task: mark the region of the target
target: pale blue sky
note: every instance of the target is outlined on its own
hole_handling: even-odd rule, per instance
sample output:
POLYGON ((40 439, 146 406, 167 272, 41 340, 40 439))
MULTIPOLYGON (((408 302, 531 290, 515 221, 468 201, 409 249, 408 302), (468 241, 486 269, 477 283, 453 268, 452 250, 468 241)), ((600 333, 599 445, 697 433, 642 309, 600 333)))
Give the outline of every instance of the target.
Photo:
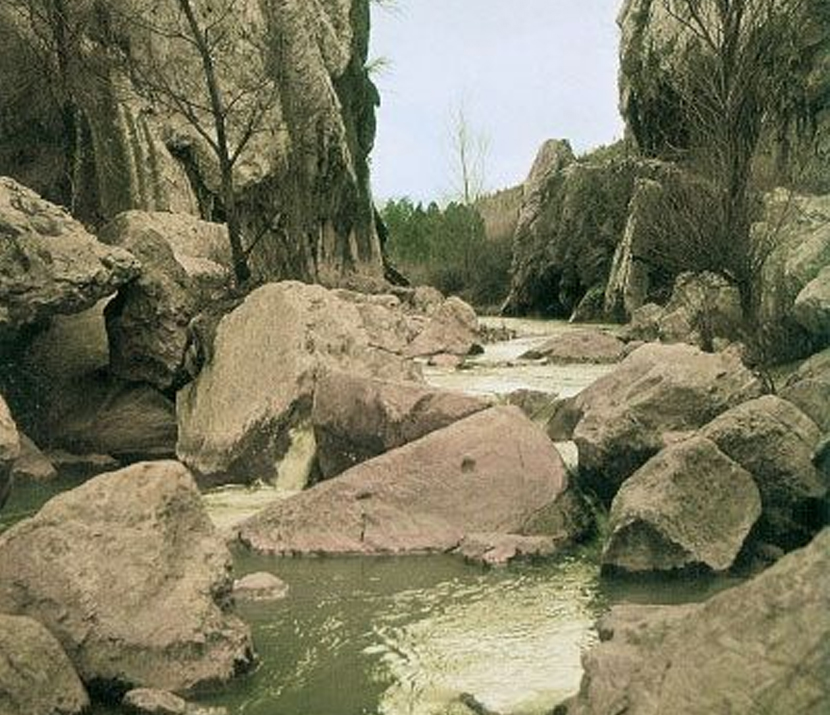
POLYGON ((486 170, 487 189, 498 189, 523 181, 539 146, 546 138, 569 138, 578 153, 621 137, 623 129, 617 109, 618 30, 614 22, 621 0, 397 0, 395 10, 374 9, 371 56, 387 58, 390 64, 375 77, 383 99, 378 114, 378 134, 372 161, 373 187, 377 200, 406 195, 418 200, 445 199, 453 192, 450 140, 453 110, 463 103, 470 127, 487 137, 489 145, 486 170))

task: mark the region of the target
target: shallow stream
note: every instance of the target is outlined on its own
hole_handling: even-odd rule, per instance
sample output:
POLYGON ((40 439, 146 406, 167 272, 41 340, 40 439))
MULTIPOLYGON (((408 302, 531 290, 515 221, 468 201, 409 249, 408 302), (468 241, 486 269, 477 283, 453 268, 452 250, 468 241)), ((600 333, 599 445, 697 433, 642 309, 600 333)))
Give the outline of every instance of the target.
MULTIPOLYGON (((235 559, 238 576, 257 571, 273 571, 289 584, 288 598, 272 604, 240 604, 240 614, 251 624, 260 660, 257 670, 226 691, 203 699, 205 704, 226 706, 233 715, 444 715, 451 700, 466 692, 490 710, 513 715, 543 714, 578 688, 581 672, 580 655, 596 638, 592 623, 613 601, 672 602, 701 598, 726 584, 722 581, 671 582, 646 584, 607 583, 599 579, 596 554, 581 551, 549 562, 486 570, 450 556, 282 559, 237 552, 235 559)), ((427 369, 427 378, 433 384, 474 393, 502 394, 522 388, 573 395, 611 368, 591 365, 548 366, 516 360, 520 354, 558 332, 574 329, 565 323, 500 320, 494 322, 519 331, 517 339, 491 345, 463 371, 427 369)), ((286 494, 284 490, 228 488, 206 495, 206 504, 217 525, 223 529, 286 494)), ((42 490, 18 489, 2 516, 7 522, 35 509, 49 496, 42 490)), ((94 715, 111 715, 117 711, 101 707, 94 715)))

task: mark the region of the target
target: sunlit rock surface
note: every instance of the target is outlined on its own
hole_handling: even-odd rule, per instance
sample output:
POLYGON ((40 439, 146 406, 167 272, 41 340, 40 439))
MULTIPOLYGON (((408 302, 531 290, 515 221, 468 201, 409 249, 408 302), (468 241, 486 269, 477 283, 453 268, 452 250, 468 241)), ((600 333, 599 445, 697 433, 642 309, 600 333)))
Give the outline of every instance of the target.
POLYGON ((568 485, 563 462, 545 434, 514 407, 496 407, 473 415, 397 449, 358 465, 340 476, 272 506, 241 525, 239 533, 241 541, 256 551, 285 554, 344 553, 362 554, 443 551, 457 546, 465 535, 480 532, 520 533, 536 514, 559 497, 568 485))
POLYGON ((42 713, 61 715, 76 715, 86 711, 89 705, 89 698, 68 657, 55 637, 37 621, 27 617, 0 615, 0 710, 5 715, 35 715, 42 713))
POLYGON ((830 563, 830 530, 826 529, 808 546, 785 557, 765 572, 746 583, 720 593, 699 606, 663 607, 620 606, 599 626, 603 642, 584 657, 585 670, 579 695, 555 712, 570 715, 612 715, 624 711, 633 715, 656 715, 664 713, 686 713, 691 715, 727 712, 742 715, 761 713, 803 713, 818 715, 830 706, 830 689, 826 676, 830 660, 830 593, 826 586, 826 576, 830 563))
POLYGON ((9 529, 0 538, 0 612, 31 616, 45 625, 60 641, 83 681, 114 687, 149 686, 180 691, 226 681, 251 664, 252 652, 249 629, 229 611, 231 557, 205 513, 193 477, 176 462, 147 462, 99 476, 76 489, 51 499, 35 516, 9 529))

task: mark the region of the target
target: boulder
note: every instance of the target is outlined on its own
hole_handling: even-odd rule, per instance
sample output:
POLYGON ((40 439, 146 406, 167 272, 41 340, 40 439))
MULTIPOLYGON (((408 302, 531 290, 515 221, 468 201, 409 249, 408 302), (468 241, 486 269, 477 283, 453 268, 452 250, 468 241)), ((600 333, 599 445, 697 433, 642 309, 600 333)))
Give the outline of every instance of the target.
POLYGON ((608 504, 623 481, 652 456, 680 435, 698 429, 722 412, 762 393, 762 382, 743 365, 735 353, 728 351, 716 354, 705 353, 692 346, 681 344, 673 345, 647 344, 634 351, 611 373, 601 378, 577 395, 563 412, 571 422, 579 415, 572 436, 579 450, 580 482, 608 504))
POLYGON ((525 388, 520 388, 510 392, 502 397, 504 402, 520 408, 522 412, 534 421, 542 424, 546 423, 555 409, 558 401, 558 394, 525 388))
POLYGON ((531 536, 511 534, 491 533, 473 533, 465 536, 454 552, 462 556, 468 561, 489 566, 504 566, 519 560, 537 559, 551 556, 561 549, 564 544, 552 536, 531 536))
POLYGON ((830 529, 826 529, 805 548, 789 554, 760 575, 743 584, 719 593, 701 605, 663 607, 617 606, 601 628, 603 642, 587 653, 583 660, 585 671, 578 696, 554 711, 562 715, 660 715, 664 713, 754 715, 760 713, 824 713, 830 706, 830 689, 826 675, 830 659, 830 591, 825 586, 830 560, 830 529))
POLYGON ((682 342, 694 345, 710 352, 717 347, 737 339, 741 332, 743 322, 741 301, 738 289, 721 276, 710 272, 695 273, 683 272, 676 278, 672 294, 665 308, 649 302, 631 312, 631 320, 623 332, 623 338, 629 341, 638 340, 659 340, 666 343, 682 342))
POLYGON ((630 312, 630 322, 624 327, 621 333, 622 338, 630 343, 636 341, 649 342, 659 340, 659 324, 664 314, 664 308, 656 303, 645 303, 630 312))
POLYGON ((478 320, 474 310, 460 298, 452 296, 444 301, 431 316, 426 325, 409 344, 405 351, 405 355, 410 358, 446 354, 463 356, 469 354, 477 343, 478 337, 478 320))
POLYGON ((20 437, 15 423, 2 396, 0 396, 0 509, 5 504, 12 485, 13 467, 20 454, 20 437))
POLYGON ((64 210, 41 198, 35 193, 7 177, 0 177, 0 337, 8 331, 45 320, 54 314, 79 312, 94 305, 101 298, 112 294, 121 286, 139 274, 139 262, 126 250, 101 244, 64 210))
POLYGON ((621 340, 614 336, 598 330, 575 330, 564 332, 550 339, 541 345, 521 355, 519 359, 543 359, 551 363, 594 363, 598 364, 619 362, 623 356, 625 346, 621 340))
MULTIPOLYGON (((199 296, 197 288, 187 270, 177 259, 168 236, 171 232, 157 215, 133 211, 120 215, 102 230, 101 239, 111 245, 118 245, 128 250, 142 262, 142 275, 119 290, 117 297, 106 308, 106 324, 109 341, 110 367, 114 374, 127 380, 148 383, 162 390, 178 387, 186 381, 187 375, 184 369, 184 359, 189 337, 188 324, 198 310, 200 300, 209 301, 210 294, 199 296)), ((173 217, 173 226, 183 220, 173 217)))
POLYGON ((522 533, 525 525, 564 491, 567 483, 563 462, 546 436, 515 407, 496 407, 477 413, 415 441, 358 465, 338 477, 269 507, 240 526, 238 535, 243 543, 257 551, 280 554, 337 553, 373 554, 436 551, 442 552, 456 547, 466 535, 478 532, 522 533))
POLYGON ((28 617, 0 615, 0 711, 5 715, 75 715, 86 711, 89 706, 89 699, 83 685, 61 645, 40 623, 28 617))
POLYGON ((234 581, 233 594, 236 601, 273 601, 285 598, 288 592, 288 585, 276 576, 265 572, 258 572, 247 575, 234 581))
POLYGON ((765 214, 763 220, 752 227, 756 242, 772 246, 760 277, 759 310, 761 321, 778 327, 786 337, 774 342, 774 355, 781 361, 807 356, 817 345, 826 344, 826 314, 822 312, 826 307, 826 287, 819 277, 830 263, 830 196, 794 195, 782 189, 770 193, 765 198, 765 214))
POLYGON ((609 521, 609 534, 602 553, 602 566, 629 572, 668 571, 700 566, 716 571, 724 571, 732 566, 761 511, 761 499, 751 474, 720 452, 714 443, 702 437, 693 437, 661 451, 626 480, 613 500, 609 521))
POLYGON ((79 379, 73 387, 72 394, 65 394, 51 416, 50 446, 61 448, 76 454, 102 454, 132 460, 139 458, 163 458, 175 455, 177 429, 175 408, 172 402, 155 388, 139 383, 130 383, 98 373, 79 379))
POLYGON ((334 371, 320 380, 315 391, 312 415, 319 467, 323 478, 330 478, 361 462, 419 438, 489 406, 484 399, 411 383, 395 382, 351 375, 334 371))
POLYGON ((57 477, 57 470, 48 457, 44 455, 34 442, 24 434, 20 434, 20 455, 13 463, 12 472, 13 478, 38 482, 49 481, 57 477))
POLYGON ((377 311, 392 311, 374 304, 370 324, 356 302, 342 299, 324 287, 291 282, 264 285, 250 294, 241 305, 222 319, 216 331, 213 353, 197 379, 177 393, 178 435, 177 456, 206 480, 250 481, 256 478, 274 479, 278 464, 288 447, 288 431, 309 417, 317 379, 328 370, 336 369, 384 378, 403 379, 419 377, 416 369, 393 352, 378 346, 377 311))
POLYGON ((136 715, 185 715, 187 708, 187 702, 182 698, 168 691, 145 688, 137 688, 127 692, 122 699, 121 705, 129 713, 136 715))
POLYGON ((672 294, 658 323, 659 338, 665 342, 686 342, 712 352, 716 339, 735 340, 739 335, 744 321, 740 293, 736 287, 720 275, 710 272, 694 273, 686 272, 680 274, 675 281, 672 294))
POLYGON ((790 375, 779 392, 780 396, 794 404, 817 424, 821 431, 826 433, 830 432, 830 348, 810 357, 801 364, 794 374, 790 375))
POLYGON ((96 477, 82 486, 52 499, 34 516, 0 535, 0 611, 38 619, 59 639, 83 681, 116 692, 142 686, 181 691, 226 681, 251 664, 252 652, 249 629, 228 611, 231 582, 231 556, 206 514, 192 475, 176 462, 148 462, 96 477))
POLYGON ((820 270, 817 276, 804 287, 797 295, 793 307, 793 315, 796 321, 817 338, 821 343, 826 344, 830 343, 830 264, 820 270))
POLYGON ((716 418, 702 429, 700 434, 715 443, 721 451, 751 473, 760 491, 764 512, 759 525, 759 537, 765 541, 786 548, 804 545, 825 522, 826 502, 830 477, 822 476, 811 461, 822 434, 814 422, 790 402, 773 395, 766 395, 734 407, 716 418))

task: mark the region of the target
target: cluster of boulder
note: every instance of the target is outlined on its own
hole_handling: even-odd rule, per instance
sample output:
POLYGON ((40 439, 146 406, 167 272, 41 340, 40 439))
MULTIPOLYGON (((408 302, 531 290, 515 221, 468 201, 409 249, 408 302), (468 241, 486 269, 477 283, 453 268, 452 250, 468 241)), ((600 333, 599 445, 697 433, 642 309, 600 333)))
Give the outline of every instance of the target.
MULTIPOLYGON (((0 672, 0 708, 4 713, 81 712, 92 697, 121 698, 132 711, 196 713, 180 696, 228 680, 255 662, 249 629, 233 615, 231 555, 203 509, 197 482, 276 480, 289 462, 304 475, 297 486, 332 477, 353 465, 488 408, 481 400, 440 393, 424 386, 418 361, 447 355, 464 356, 478 340, 476 315, 468 305, 430 289, 403 289, 377 296, 290 281, 263 285, 241 300, 228 291, 228 261, 224 228, 181 215, 130 211, 107 225, 96 239, 68 214, 6 178, 0 185, 0 224, 7 235, 0 244, 0 293, 3 373, 0 401, 0 500, 5 501, 14 479, 55 479, 58 466, 81 460, 98 476, 52 500, 33 517, 7 529, 0 538, 0 644, 14 666, 0 672), (25 643, 12 642, 12 633, 25 635, 25 643), (22 429, 48 451, 43 454, 22 429)), ((560 486, 557 455, 549 446, 519 508, 505 515, 505 528, 522 525, 540 505, 554 499, 560 486)), ((243 578, 237 590, 241 597, 273 597, 280 589, 243 578)), ((531 426, 520 414, 494 415, 494 431, 531 426)), ((471 451, 462 473, 479 474, 474 460, 486 458, 471 451)), ((497 531, 503 523, 495 518, 475 527, 497 531)), ((391 502, 408 509, 397 495, 391 502)))
MULTIPOLYGON (((613 371, 573 398, 558 402, 547 427, 553 440, 573 439, 579 452, 578 484, 609 507, 610 513, 602 558, 605 567, 630 572, 671 571, 694 568, 721 571, 731 568, 740 557, 755 553, 779 553, 806 544, 827 520, 829 477, 823 455, 829 404, 811 404, 812 392, 804 402, 806 411, 798 405, 799 384, 812 375, 810 365, 820 363, 820 354, 792 376, 780 395, 767 394, 762 380, 743 365, 736 349, 709 354, 692 345, 650 343, 636 349, 613 371)), ((830 379, 830 373, 823 371, 814 380, 818 386, 830 379)))

